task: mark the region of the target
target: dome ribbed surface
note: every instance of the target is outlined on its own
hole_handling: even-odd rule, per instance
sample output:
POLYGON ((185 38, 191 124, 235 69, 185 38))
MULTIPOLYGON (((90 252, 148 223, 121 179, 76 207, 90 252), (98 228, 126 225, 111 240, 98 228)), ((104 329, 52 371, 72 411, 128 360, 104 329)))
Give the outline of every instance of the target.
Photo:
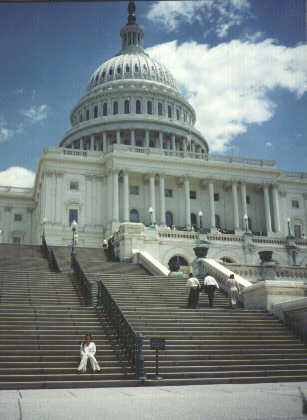
POLYGON ((112 58, 104 63, 95 71, 90 80, 88 87, 88 91, 98 86, 108 82, 133 79, 145 80, 158 82, 164 84, 168 87, 178 90, 174 78, 164 65, 161 64, 157 61, 149 57, 149 55, 145 53, 131 53, 129 54, 121 54, 112 58))

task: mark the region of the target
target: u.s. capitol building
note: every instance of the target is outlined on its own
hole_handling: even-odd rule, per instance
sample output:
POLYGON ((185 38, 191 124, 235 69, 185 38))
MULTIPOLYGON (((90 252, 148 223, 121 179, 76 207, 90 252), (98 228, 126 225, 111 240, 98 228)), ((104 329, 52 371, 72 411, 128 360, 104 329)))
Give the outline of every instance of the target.
POLYGON ((178 90, 175 80, 167 68, 149 56, 143 49, 143 30, 137 25, 134 12, 134 4, 130 1, 128 22, 121 31, 122 45, 120 52, 99 67, 91 77, 85 94, 70 113, 71 128, 60 141, 58 147, 46 147, 39 160, 33 189, 8 188, 0 187, 0 243, 40 244, 43 229, 49 245, 69 245, 71 241, 71 224, 74 219, 78 224, 78 247, 101 247, 103 239, 115 234, 117 255, 122 259, 130 259, 136 251, 144 251, 166 267, 172 259, 179 261, 179 265, 190 264, 194 258, 193 247, 201 242, 209 243, 209 256, 217 260, 245 265, 259 264, 258 251, 272 250, 275 263, 283 266, 296 265, 304 268, 307 264, 307 241, 303 238, 307 228, 307 173, 286 172, 277 168, 274 161, 211 154, 204 134, 195 129, 195 110, 178 90))

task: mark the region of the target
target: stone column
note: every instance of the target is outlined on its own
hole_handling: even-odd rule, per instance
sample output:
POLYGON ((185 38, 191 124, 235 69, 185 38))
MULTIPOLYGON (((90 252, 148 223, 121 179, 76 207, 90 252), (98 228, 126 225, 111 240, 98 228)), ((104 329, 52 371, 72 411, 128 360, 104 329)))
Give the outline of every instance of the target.
POLYGON ((163 134, 160 130, 159 135, 159 148, 163 149, 163 134))
POLYGON ((93 135, 91 135, 90 140, 90 150, 94 150, 94 144, 95 136, 93 135))
POLYGON ((103 152, 105 152, 106 154, 107 150, 107 132, 103 132, 103 152))
POLYGON ((191 222, 190 199, 190 182, 188 177, 185 177, 184 182, 185 201, 185 208, 186 222, 186 226, 189 227, 191 226, 191 222))
POLYGON ((155 223, 156 221, 156 217, 155 196, 155 175, 153 174, 151 174, 149 178, 149 190, 150 204, 150 208, 151 206, 153 210, 152 217, 152 223, 155 223))
POLYGON ((149 147, 149 130, 145 130, 145 147, 149 147))
POLYGON ((241 193, 242 211, 242 230, 245 230, 246 226, 245 227, 244 215, 246 215, 248 216, 247 210, 246 195, 246 185, 245 183, 241 183, 241 193))
POLYGON ((133 146, 135 146, 135 130, 131 130, 130 135, 130 144, 133 146))
POLYGON ((123 221, 125 222, 129 222, 129 178, 128 171, 126 170, 124 170, 123 175, 123 221))
POLYGON ((171 146, 172 150, 174 150, 175 152, 176 148, 175 136, 173 133, 172 135, 171 140, 172 148, 171 146))
POLYGON ((208 186, 209 192, 209 196, 210 214, 210 220, 211 230, 215 230, 216 226, 215 219, 215 214, 214 195, 214 185, 213 181, 209 181, 208 186))
POLYGON ((234 225, 234 229, 235 231, 239 229, 239 223, 238 204, 237 187, 237 183, 233 181, 232 186, 233 205, 234 222, 233 220, 234 225))
POLYGON ((165 182, 164 175, 160 175, 160 179, 159 177, 160 182, 159 187, 160 185, 160 224, 163 226, 165 226, 166 222, 165 215, 165 182))
POLYGON ((272 234, 271 216, 270 207, 269 191, 269 187, 268 185, 264 185, 263 187, 264 197, 265 215, 265 218, 267 234, 268 236, 272 234))
POLYGON ((277 185, 273 185, 272 190, 273 207, 274 221, 274 229, 276 233, 280 233, 280 217, 279 208, 278 191, 278 187, 277 185))
POLYGON ((187 147, 186 138, 184 137, 183 136, 182 141, 183 151, 186 152, 187 152, 187 147))
POLYGON ((114 222, 118 222, 119 220, 119 196, 118 191, 119 193, 118 174, 118 170, 114 169, 112 173, 113 179, 113 220, 114 222))
POLYGON ((120 132, 118 129, 116 132, 116 144, 120 144, 121 142, 120 132))

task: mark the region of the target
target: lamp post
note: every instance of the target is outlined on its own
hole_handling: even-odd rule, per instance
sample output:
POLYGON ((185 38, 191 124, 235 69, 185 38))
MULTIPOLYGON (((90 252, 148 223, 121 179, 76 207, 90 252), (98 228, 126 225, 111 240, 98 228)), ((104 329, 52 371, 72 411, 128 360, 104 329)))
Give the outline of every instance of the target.
POLYGON ((247 214, 244 214, 243 219, 244 219, 245 229, 245 233, 248 233, 248 218, 247 214))
POLYGON ((72 233, 72 241, 71 258, 71 272, 74 272, 73 263, 73 259, 76 253, 75 248, 75 238, 76 232, 78 225, 76 221, 74 219, 71 225, 72 233))
POLYGON ((292 236, 291 233, 291 224, 290 226, 291 219, 289 218, 287 219, 288 229, 288 237, 290 238, 292 236))
POLYGON ((46 217, 44 217, 42 221, 43 228, 42 237, 43 241, 45 238, 45 226, 47 222, 48 221, 46 217))
POLYGON ((200 210, 198 213, 199 218, 199 222, 200 230, 202 230, 202 220, 203 212, 200 210))
POLYGON ((153 226, 153 214, 154 210, 151 205, 148 210, 148 212, 150 215, 151 226, 153 226))

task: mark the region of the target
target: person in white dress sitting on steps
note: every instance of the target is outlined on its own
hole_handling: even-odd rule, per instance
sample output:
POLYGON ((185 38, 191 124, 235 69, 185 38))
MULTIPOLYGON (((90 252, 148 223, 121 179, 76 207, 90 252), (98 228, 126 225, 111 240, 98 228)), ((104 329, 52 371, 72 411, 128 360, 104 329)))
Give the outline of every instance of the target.
POLYGON ((95 357, 96 350, 96 346, 92 339, 91 335, 87 334, 85 337, 85 341, 81 343, 80 348, 80 352, 81 360, 77 370, 77 373, 84 373, 86 372, 88 360, 90 360, 91 366, 94 373, 100 373, 101 369, 95 357))

